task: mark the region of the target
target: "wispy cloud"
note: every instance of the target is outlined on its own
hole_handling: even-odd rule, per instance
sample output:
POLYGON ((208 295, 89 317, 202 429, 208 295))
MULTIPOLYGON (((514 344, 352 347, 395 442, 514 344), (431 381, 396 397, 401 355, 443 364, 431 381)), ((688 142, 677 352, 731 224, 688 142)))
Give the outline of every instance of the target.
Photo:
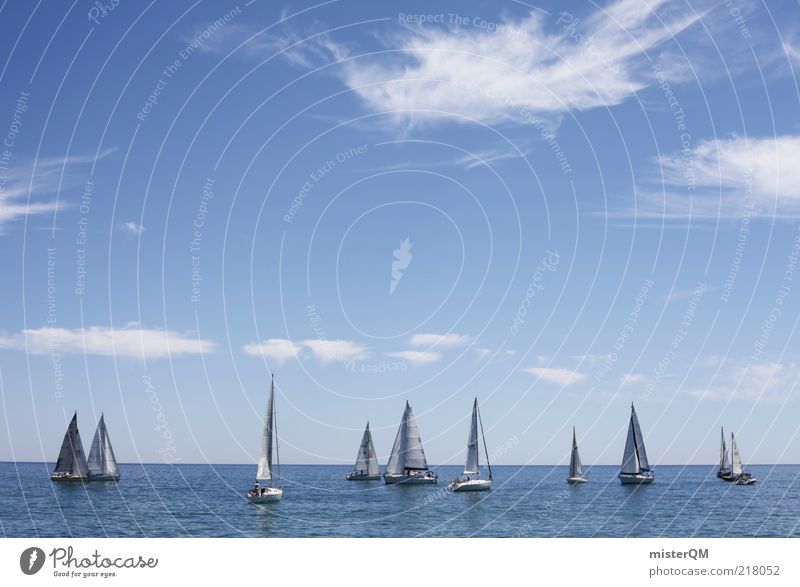
POLYGON ((620 385, 623 386, 631 384, 640 383, 645 378, 640 374, 629 373, 621 375, 620 380, 620 385))
POLYGON ((405 350, 401 351, 385 353, 389 356, 403 359, 415 365, 424 365, 433 363, 441 360, 442 356, 439 352, 430 351, 405 350))
POLYGON ((45 157, 13 164, 5 174, 0 192, 0 234, 6 226, 23 217, 51 213, 70 204, 66 202, 57 203, 52 197, 60 189, 73 187, 86 178, 79 178, 73 169, 77 166, 86 165, 104 158, 114 152, 114 147, 100 152, 96 158, 92 155, 78 155, 66 157, 45 157), (40 200, 48 195, 52 198, 45 201, 40 200))
POLYGON ((784 135, 775 137, 711 139, 698 142, 691 152, 665 154, 656 160, 660 173, 653 183, 664 181, 663 191, 647 186, 638 188, 636 209, 627 206, 619 215, 674 220, 741 217, 747 210, 754 215, 769 216, 773 214, 795 217, 800 216, 800 167, 796 163, 800 158, 800 135, 784 135))
POLYGON ((543 380, 563 386, 577 383, 585 379, 586 375, 573 370, 562 368, 534 367, 520 369, 520 371, 534 375, 543 380))
POLYGON ((139 328, 134 324, 121 329, 98 326, 81 329, 49 328, 27 329, 15 335, 0 337, 0 348, 22 350, 28 350, 29 354, 40 355, 54 353, 79 354, 140 358, 158 358, 214 352, 218 348, 214 342, 199 338, 191 333, 182 333, 164 330, 139 328))
POLYGON ((129 221, 120 224, 118 228, 122 231, 134 235, 140 235, 146 230, 144 226, 133 221, 129 221))
POLYGON ((337 362, 341 362, 366 358, 369 354, 367 347, 353 341, 339 339, 335 340, 315 339, 301 341, 302 345, 311 351, 314 356, 323 363, 337 362))
MULTIPOLYGON (((674 10, 667 0, 619 0, 583 18, 546 16, 533 11, 524 17, 496 22, 497 30, 491 32, 467 26, 408 27, 386 41, 397 54, 361 58, 343 63, 340 69, 342 80, 374 110, 399 112, 402 119, 449 119, 454 114, 485 122, 508 120, 519 122, 521 112, 549 114, 611 106, 622 102, 648 85, 646 54, 663 46, 698 20, 699 16, 693 12, 674 10)), ((334 51, 336 46, 329 43, 326 52, 334 51)))
POLYGON ((410 342, 413 346, 422 347, 429 347, 450 348, 464 346, 468 345, 473 341, 473 337, 454 333, 440 334, 432 334, 416 334, 411 337, 410 342))
POLYGON ((289 340, 272 338, 265 340, 260 343, 251 343, 243 346, 242 349, 245 353, 254 356, 259 356, 282 363, 288 359, 297 357, 300 352, 302 347, 289 340))
POLYGON ((693 387, 687 390, 690 395, 702 400, 781 401, 791 393, 797 377, 797 365, 793 363, 765 362, 747 365, 736 365, 720 374, 719 379, 706 387, 693 387))

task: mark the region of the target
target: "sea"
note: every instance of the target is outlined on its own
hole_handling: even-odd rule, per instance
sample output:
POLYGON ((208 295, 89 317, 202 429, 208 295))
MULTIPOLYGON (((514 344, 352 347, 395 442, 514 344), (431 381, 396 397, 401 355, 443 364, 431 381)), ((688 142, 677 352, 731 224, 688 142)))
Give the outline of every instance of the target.
POLYGON ((714 466, 657 466, 655 483, 638 487, 621 485, 616 477, 618 466, 594 466, 588 469, 588 484, 568 486, 566 466, 493 466, 494 485, 490 492, 449 493, 445 486, 461 472, 460 466, 437 466, 438 486, 385 486, 382 481, 346 481, 347 466, 282 465, 284 497, 280 502, 255 506, 246 501, 245 492, 253 483, 255 465, 121 464, 119 482, 51 483, 52 463, 0 463, 0 534, 9 537, 631 537, 800 537, 800 465, 751 465, 747 469, 759 479, 755 485, 740 486, 717 479, 714 466))

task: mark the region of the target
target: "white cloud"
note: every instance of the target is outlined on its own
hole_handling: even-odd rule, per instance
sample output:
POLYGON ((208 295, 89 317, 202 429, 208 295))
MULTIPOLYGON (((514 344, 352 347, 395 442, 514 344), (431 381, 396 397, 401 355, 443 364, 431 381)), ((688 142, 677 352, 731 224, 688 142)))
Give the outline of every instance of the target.
POLYGON ((405 351, 390 352, 385 354, 392 357, 401 358, 415 365, 424 365, 433 363, 441 360, 442 356, 440 353, 431 351, 403 350, 405 351))
POLYGON ((520 369, 522 372, 529 373, 549 382, 564 386, 576 383, 585 379, 587 375, 569 369, 561 368, 533 367, 520 369))
POLYGON ((791 216, 800 216, 800 167, 796 163, 800 158, 800 135, 785 135, 776 137, 711 139, 698 142, 689 154, 675 153, 663 155, 657 160, 665 185, 663 191, 646 187, 638 189, 636 209, 628 207, 619 215, 672 220, 742 217, 747 205, 754 215, 770 216, 774 213, 791 216))
POLYGON ((573 110, 585 110, 619 104, 650 83, 647 74, 649 66, 645 54, 663 46, 700 18, 694 11, 678 11, 666 0, 619 0, 585 18, 562 17, 562 22, 556 24, 557 16, 546 16, 533 11, 519 20, 507 19, 495 24, 503 28, 490 32, 475 26, 409 27, 388 41, 393 53, 347 61, 341 65, 342 80, 373 109, 381 111, 427 110, 431 112, 399 115, 405 119, 441 119, 452 113, 486 122, 505 120, 524 122, 525 112, 548 115, 573 110))
POLYGON ((766 362, 747 365, 737 365, 720 373, 718 381, 712 382, 708 387, 696 387, 688 389, 687 393, 701 400, 730 400, 757 401, 780 401, 786 398, 791 391, 796 381, 797 365, 793 363, 766 362))
POLYGON ((336 340, 312 339, 302 341, 301 344, 310 350, 317 359, 324 363, 362 359, 368 357, 368 348, 353 341, 345 340, 336 340))
POLYGON ((218 346, 213 342, 198 338, 189 333, 183 333, 154 329, 143 329, 127 327, 122 329, 95 326, 83 329, 45 328, 23 330, 17 334, 0 338, 0 348, 27 349, 30 354, 41 355, 56 352, 68 354, 82 354, 142 358, 156 358, 214 352, 218 346))
POLYGON ((278 339, 274 338, 265 340, 260 343, 252 343, 243 346, 243 351, 247 354, 254 356, 261 356, 275 361, 281 363, 288 359, 297 357, 301 349, 300 346, 287 339, 278 339))
POLYGON ((625 385, 639 383, 644 379, 643 375, 639 374, 629 373, 621 375, 620 380, 620 385, 624 386, 625 385))
POLYGON ((135 235, 140 235, 146 230, 144 226, 133 221, 129 221, 119 225, 119 229, 125 232, 135 235))
POLYGON ((474 338, 467 335, 462 335, 454 333, 448 333, 446 334, 416 334, 411 337, 410 342, 413 346, 424 347, 433 347, 450 348, 468 345, 474 338))
POLYGON ((64 202, 57 204, 55 200, 37 201, 41 197, 57 193, 59 189, 70 188, 81 183, 81 179, 71 169, 76 166, 90 164, 107 156, 117 150, 113 148, 101 151, 98 155, 80 155, 65 157, 43 157, 34 161, 14 162, 6 173, 2 191, 0 191, 0 234, 6 225, 26 216, 41 215, 55 212, 59 207, 69 205, 64 202))

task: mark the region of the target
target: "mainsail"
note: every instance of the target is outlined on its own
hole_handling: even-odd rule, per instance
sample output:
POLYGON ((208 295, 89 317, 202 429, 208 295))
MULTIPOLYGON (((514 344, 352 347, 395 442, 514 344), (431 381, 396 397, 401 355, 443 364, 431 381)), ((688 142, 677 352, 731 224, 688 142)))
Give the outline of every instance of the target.
POLYGON ((582 466, 578 450, 575 429, 573 426, 573 439, 569 473, 569 478, 575 478, 582 477, 583 473, 582 470, 582 466))
POLYGON ((410 404, 407 402, 398 431, 386 469, 386 473, 390 475, 402 475, 409 470, 427 470, 428 468, 418 428, 413 415, 410 404))
POLYGON ((363 435, 354 469, 356 471, 365 471, 368 476, 376 476, 380 474, 379 467, 375 451, 368 421, 363 435))
POLYGON ((273 435, 274 413, 274 378, 273 376, 268 397, 267 406, 261 444, 261 451, 256 478, 257 481, 272 480, 272 455, 273 435))
POLYGON ((87 477, 89 473, 88 467, 77 425, 77 413, 75 413, 71 421, 65 434, 55 468, 54 474, 68 474, 77 477, 87 477))
POLYGON ((728 450, 725 442, 724 431, 721 427, 721 437, 720 460, 720 464, 719 468, 722 472, 728 470, 729 466, 728 450))
POLYGON ((465 467, 463 473, 465 475, 475 475, 479 473, 479 458, 478 435, 477 397, 473 405, 470 428, 467 446, 467 453, 465 467))
POLYGON ((732 432, 731 437, 732 465, 732 470, 731 472, 734 477, 741 475, 743 471, 741 456, 733 434, 732 432))
POLYGON ((621 473, 637 475, 643 471, 650 471, 641 431, 635 409, 632 403, 631 411, 631 415, 622 466, 621 473))
POLYGON ((88 468, 90 475, 119 477, 119 472, 115 457, 105 424, 102 413, 93 440, 88 460, 88 468))

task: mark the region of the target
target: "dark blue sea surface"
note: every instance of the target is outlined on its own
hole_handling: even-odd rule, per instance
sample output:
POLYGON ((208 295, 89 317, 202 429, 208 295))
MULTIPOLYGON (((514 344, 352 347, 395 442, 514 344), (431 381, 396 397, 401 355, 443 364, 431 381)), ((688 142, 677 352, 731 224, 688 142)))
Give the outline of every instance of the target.
POLYGON ((565 482, 567 467, 535 466, 494 466, 494 484, 491 492, 452 494, 446 491, 447 482, 459 474, 461 467, 436 467, 441 482, 436 486, 386 486, 381 482, 346 481, 343 466, 283 465, 285 495, 282 501, 257 507, 243 498, 256 473, 254 465, 121 465, 121 481, 65 484, 49 482, 52 465, 41 463, 0 463, 0 532, 7 537, 144 537, 148 536, 249 537, 627 537, 707 537, 800 536, 800 465, 748 466, 759 479, 754 486, 738 486, 717 479, 713 466, 658 466, 655 484, 638 488, 620 485, 616 477, 618 467, 594 466, 588 471, 589 483, 571 487, 565 482))

